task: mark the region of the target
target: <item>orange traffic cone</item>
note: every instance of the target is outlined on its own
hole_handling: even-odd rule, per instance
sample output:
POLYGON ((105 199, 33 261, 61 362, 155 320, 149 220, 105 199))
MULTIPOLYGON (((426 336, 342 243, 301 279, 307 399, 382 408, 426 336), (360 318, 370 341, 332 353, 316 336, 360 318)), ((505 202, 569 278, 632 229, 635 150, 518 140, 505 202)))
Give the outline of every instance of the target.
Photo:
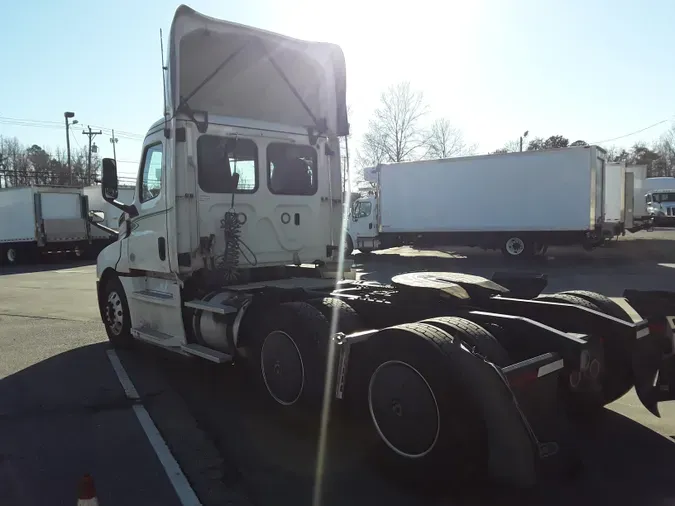
POLYGON ((78 499, 77 506, 99 506, 99 503, 96 494, 93 478, 89 474, 85 474, 80 483, 78 495, 78 499))

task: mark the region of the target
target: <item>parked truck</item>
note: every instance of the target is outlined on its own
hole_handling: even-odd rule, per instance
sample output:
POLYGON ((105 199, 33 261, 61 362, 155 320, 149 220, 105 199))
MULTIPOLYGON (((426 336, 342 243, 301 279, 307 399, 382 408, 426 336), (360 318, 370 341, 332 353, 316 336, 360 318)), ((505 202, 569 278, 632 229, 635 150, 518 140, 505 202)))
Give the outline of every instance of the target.
MULTIPOLYGON (((650 333, 649 322, 624 299, 611 300, 596 293, 580 291, 541 296, 546 278, 499 275, 490 280, 456 273, 406 273, 384 284, 354 280, 343 250, 340 137, 349 134, 346 103, 346 67, 341 49, 333 44, 307 42, 209 17, 181 5, 174 15, 170 34, 164 117, 150 128, 143 143, 137 189, 132 204, 119 203, 116 163, 103 159, 103 193, 107 201, 125 212, 119 239, 101 252, 97 260, 97 291, 101 318, 113 346, 129 347, 140 341, 190 358, 235 365, 230 379, 279 414, 320 418, 328 406, 338 405, 366 425, 381 456, 415 476, 436 477, 449 485, 479 473, 522 486, 532 486, 548 463, 561 459, 567 447, 559 427, 563 408, 592 413, 635 387, 645 406, 657 415, 657 402, 672 398, 664 373, 673 344, 664 334, 650 333)), ((602 215, 599 181, 605 154, 593 147, 548 153, 486 158, 485 180, 466 190, 472 206, 459 208, 469 230, 479 222, 467 210, 507 225, 523 218, 534 230, 551 223, 551 208, 567 214, 557 225, 581 236, 594 233, 602 215), (559 169, 531 180, 526 191, 511 177, 494 176, 493 161, 528 160, 521 170, 524 175, 546 166, 541 157, 552 157, 559 169), (525 201, 504 199, 515 187, 525 201), (559 194, 576 197, 571 206, 559 194)), ((406 194, 428 191, 428 177, 421 174, 415 187, 408 186, 406 194)), ((384 217, 389 210, 387 169, 382 170, 384 217)), ((423 215, 432 223, 439 222, 435 212, 423 215)), ((391 174, 408 168, 396 165, 391 174)), ((458 195, 449 185, 448 196, 458 195)))
POLYGON ((407 244, 479 246, 488 249, 500 249, 506 257, 524 257, 544 253, 549 245, 581 244, 589 249, 602 244, 605 225, 605 182, 606 152, 595 145, 571 148, 455 158, 379 165, 366 171, 366 179, 375 185, 376 190, 354 204, 347 240, 347 251, 355 248, 365 252, 407 244))
POLYGON ((52 252, 71 252, 79 257, 90 251, 94 243, 90 234, 89 224, 87 220, 88 204, 80 189, 68 187, 44 186, 5 188, 0 191, 0 243, 1 263, 14 264, 24 261, 29 262, 36 261, 41 254, 52 252))

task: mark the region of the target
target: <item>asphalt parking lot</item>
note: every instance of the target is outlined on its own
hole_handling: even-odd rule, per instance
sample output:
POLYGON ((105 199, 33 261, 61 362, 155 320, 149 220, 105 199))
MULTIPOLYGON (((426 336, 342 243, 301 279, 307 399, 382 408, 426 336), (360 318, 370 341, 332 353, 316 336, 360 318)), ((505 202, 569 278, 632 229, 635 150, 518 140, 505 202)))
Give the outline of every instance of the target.
MULTIPOLYGON (((0 275, 0 487, 0 504, 66 504, 75 502, 77 481, 84 472, 94 475, 101 504, 181 504, 163 468, 132 412, 132 408, 106 356, 108 345, 98 315, 94 293, 95 269, 93 265, 54 264, 5 270, 0 275)), ((316 441, 313 430, 273 419, 249 397, 236 367, 218 367, 141 346, 137 351, 118 354, 154 423, 203 504, 303 505, 311 503, 316 471, 316 441)), ((663 406, 661 420, 646 412, 632 392, 609 407, 599 421, 578 431, 578 444, 585 466, 576 481, 554 481, 525 494, 485 487, 463 498, 413 491, 377 472, 370 462, 360 431, 336 418, 331 420, 322 495, 324 505, 353 504, 436 505, 502 503, 513 504, 624 504, 659 505, 675 503, 675 488, 671 481, 675 471, 675 406, 663 406)), ((658 235, 638 242, 634 237, 594 252, 551 250, 547 258, 527 265, 506 264, 498 254, 448 248, 416 252, 409 249, 354 257, 359 277, 386 282, 393 274, 414 270, 451 270, 486 275, 499 270, 523 270, 545 272, 549 278, 548 292, 577 288, 593 290, 619 297, 625 288, 675 290, 675 231, 658 231, 658 235)))

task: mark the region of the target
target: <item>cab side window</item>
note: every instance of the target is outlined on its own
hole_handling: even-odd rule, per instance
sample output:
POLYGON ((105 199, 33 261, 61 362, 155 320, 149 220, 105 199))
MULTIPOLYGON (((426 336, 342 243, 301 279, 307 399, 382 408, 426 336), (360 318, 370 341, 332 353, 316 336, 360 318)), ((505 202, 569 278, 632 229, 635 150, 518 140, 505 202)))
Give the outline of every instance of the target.
POLYGON ((364 218, 370 216, 372 209, 372 203, 370 202, 360 202, 357 208, 356 215, 357 218, 364 218))
POLYGON ((146 202, 158 197, 161 191, 162 183, 163 161, 163 148, 161 143, 147 146, 143 158, 141 187, 140 190, 140 202, 146 202))

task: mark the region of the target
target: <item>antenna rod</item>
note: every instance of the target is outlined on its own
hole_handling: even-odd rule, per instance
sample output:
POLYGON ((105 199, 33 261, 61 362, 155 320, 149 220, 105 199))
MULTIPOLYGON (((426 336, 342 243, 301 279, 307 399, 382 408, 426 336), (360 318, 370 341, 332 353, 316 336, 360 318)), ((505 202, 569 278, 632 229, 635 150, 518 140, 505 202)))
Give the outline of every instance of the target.
POLYGON ((163 112, 165 123, 164 127, 165 132, 165 136, 169 137, 168 136, 168 129, 167 125, 168 119, 167 100, 166 79, 166 72, 167 68, 164 61, 163 38, 162 30, 160 27, 160 41, 161 61, 162 71, 163 93, 163 106, 164 110, 163 112))

